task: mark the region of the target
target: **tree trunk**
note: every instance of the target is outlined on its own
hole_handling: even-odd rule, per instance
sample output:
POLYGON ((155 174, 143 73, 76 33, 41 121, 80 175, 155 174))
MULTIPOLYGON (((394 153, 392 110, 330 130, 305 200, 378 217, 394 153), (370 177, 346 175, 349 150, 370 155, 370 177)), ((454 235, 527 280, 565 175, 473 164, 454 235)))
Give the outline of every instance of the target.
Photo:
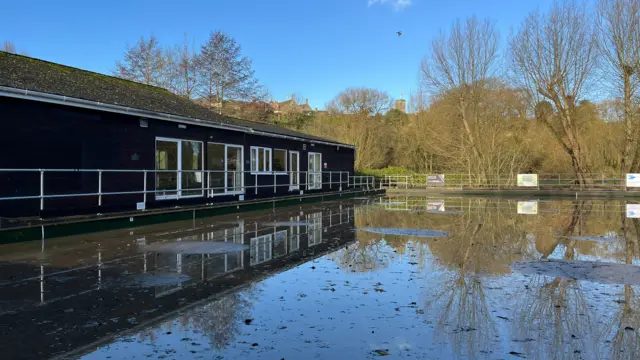
POLYGON ((572 167, 577 178, 581 188, 591 185, 593 179, 589 179, 588 176, 589 171, 586 162, 585 157, 580 147, 578 146, 570 150, 569 154, 572 163, 572 167))
MULTIPOLYGON (((624 125, 625 133, 623 149, 621 156, 621 178, 626 178, 626 173, 630 168, 629 159, 632 145, 634 140, 633 135, 631 100, 631 90, 630 77, 626 73, 624 76, 624 96, 624 125)), ((636 148, 636 158, 638 153, 636 148)))

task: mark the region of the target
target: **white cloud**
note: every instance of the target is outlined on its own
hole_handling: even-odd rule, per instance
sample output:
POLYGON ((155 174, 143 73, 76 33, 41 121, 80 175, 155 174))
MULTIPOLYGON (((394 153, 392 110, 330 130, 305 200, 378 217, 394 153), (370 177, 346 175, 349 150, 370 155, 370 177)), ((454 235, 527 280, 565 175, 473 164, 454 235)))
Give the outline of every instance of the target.
POLYGON ((396 11, 400 11, 412 5, 412 0, 368 0, 368 5, 371 6, 378 4, 387 4, 391 5, 394 9, 396 11))

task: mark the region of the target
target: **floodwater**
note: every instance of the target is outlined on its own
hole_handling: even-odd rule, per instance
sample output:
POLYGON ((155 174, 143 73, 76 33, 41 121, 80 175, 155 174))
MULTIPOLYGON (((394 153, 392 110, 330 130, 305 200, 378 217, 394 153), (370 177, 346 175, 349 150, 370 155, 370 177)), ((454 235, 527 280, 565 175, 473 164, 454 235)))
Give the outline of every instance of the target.
POLYGON ((432 198, 406 197, 357 199, 190 221, 27 243, 0 245, 0 358, 143 359, 385 359, 640 359, 640 219, 626 219, 626 201, 613 200, 545 201, 468 197, 432 198))

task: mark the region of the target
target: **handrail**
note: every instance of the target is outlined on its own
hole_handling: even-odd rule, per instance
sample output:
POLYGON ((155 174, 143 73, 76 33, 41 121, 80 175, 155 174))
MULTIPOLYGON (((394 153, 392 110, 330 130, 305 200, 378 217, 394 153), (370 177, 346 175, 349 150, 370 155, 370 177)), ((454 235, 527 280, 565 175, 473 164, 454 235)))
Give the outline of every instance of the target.
MULTIPOLYGON (((319 190, 345 191, 351 188, 375 189, 375 178, 371 176, 353 176, 347 171, 276 171, 261 173, 243 170, 173 170, 151 169, 0 169, 0 180, 8 173, 39 173, 39 194, 0 197, 0 201, 40 199, 40 210, 44 210, 45 199, 96 197, 98 207, 103 206, 103 199, 108 196, 125 195, 143 195, 141 200, 144 205, 148 202, 147 194, 156 194, 155 200, 161 200, 191 198, 203 198, 207 199, 227 195, 245 195, 252 189, 256 195, 259 189, 272 188, 274 194, 278 194, 278 189, 286 188, 290 191, 319 190), (46 193, 46 180, 59 177, 58 173, 65 175, 82 173, 97 174, 96 191, 77 193, 46 193), (110 191, 104 191, 105 181, 105 174, 131 174, 138 173, 143 175, 138 188, 134 190, 110 191), (191 187, 183 187, 183 174, 200 174, 200 178, 196 182, 201 186, 191 187), (168 179, 173 187, 165 189, 156 189, 160 179, 157 175, 166 173, 176 175, 168 179), (150 174, 154 174, 152 180, 156 185, 153 189, 149 189, 148 183, 150 174), (222 184, 212 184, 215 174, 220 176, 217 180, 221 180, 222 184), (264 182, 263 178, 270 178, 274 180, 264 182)), ((122 187, 131 187, 130 182, 122 187)))
MULTIPOLYGON (((442 173, 438 174, 387 175, 377 179, 382 188, 455 188, 460 189, 467 188, 490 189, 505 189, 531 187, 529 186, 519 186, 517 180, 518 174, 483 175, 477 174, 457 174, 442 173), (428 175, 443 175, 444 181, 440 183, 431 183, 428 179, 428 175)), ((608 177, 601 174, 586 174, 584 179, 587 183, 581 185, 579 180, 575 174, 546 174, 538 174, 537 185, 533 188, 558 189, 583 189, 587 188, 591 189, 614 190, 632 190, 632 188, 628 188, 625 177, 608 177)))

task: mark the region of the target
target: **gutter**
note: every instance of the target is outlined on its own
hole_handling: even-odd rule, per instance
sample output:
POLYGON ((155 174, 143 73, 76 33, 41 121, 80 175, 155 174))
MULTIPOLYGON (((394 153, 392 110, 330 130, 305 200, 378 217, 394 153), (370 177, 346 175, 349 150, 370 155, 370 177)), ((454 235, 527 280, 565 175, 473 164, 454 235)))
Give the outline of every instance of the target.
POLYGON ((355 146, 338 143, 307 139, 300 137, 278 134, 256 130, 250 127, 203 120, 170 114, 139 109, 70 97, 9 87, 0 86, 0 96, 56 104, 88 109, 148 118, 178 123, 242 132, 251 134, 320 144, 348 148, 356 150, 355 146))

